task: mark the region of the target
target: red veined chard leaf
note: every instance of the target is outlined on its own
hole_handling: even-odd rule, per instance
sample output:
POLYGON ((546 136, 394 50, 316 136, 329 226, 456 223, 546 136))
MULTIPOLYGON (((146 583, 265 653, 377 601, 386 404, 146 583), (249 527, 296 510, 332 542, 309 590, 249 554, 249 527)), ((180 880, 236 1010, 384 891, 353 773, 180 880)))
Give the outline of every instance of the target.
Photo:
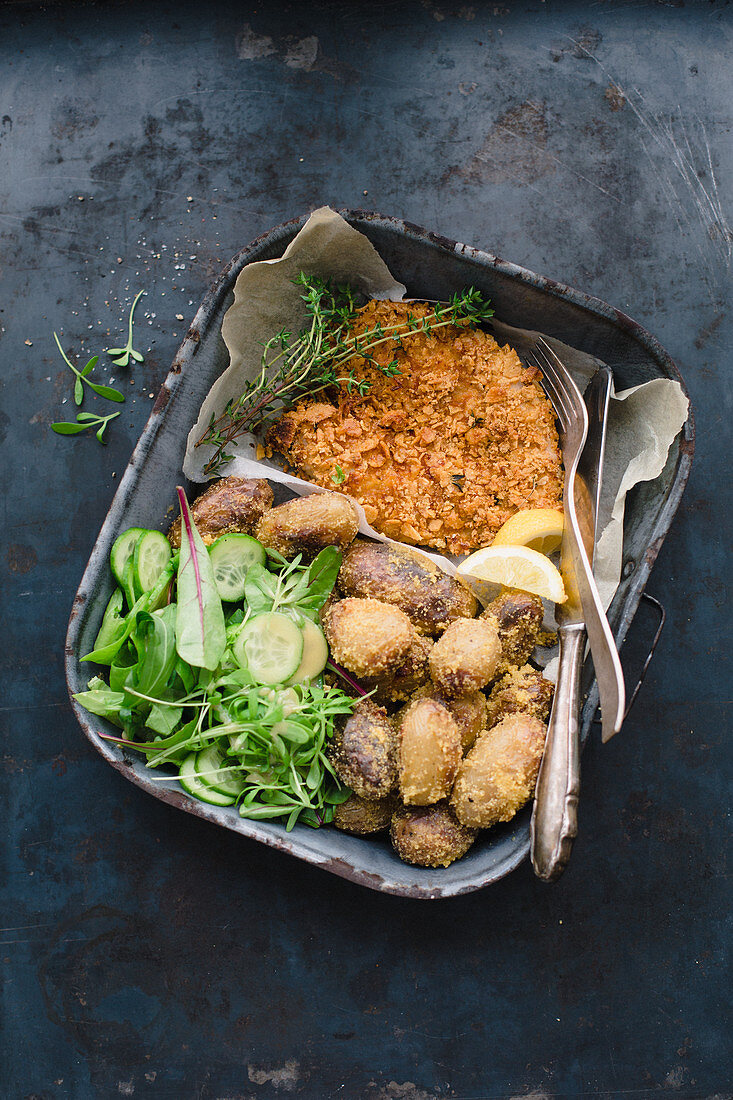
POLYGON ((216 586, 209 554, 195 526, 183 488, 177 488, 181 513, 181 546, 177 580, 177 605, 175 631, 177 652, 182 659, 192 666, 214 671, 218 665, 226 648, 226 632, 222 605, 216 586))

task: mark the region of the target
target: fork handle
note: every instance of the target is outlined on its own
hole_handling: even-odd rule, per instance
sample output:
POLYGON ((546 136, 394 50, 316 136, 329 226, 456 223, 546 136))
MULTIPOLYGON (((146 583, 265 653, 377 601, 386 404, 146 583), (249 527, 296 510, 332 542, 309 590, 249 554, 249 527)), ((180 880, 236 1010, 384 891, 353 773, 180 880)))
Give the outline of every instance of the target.
POLYGON ((559 650, 559 663, 554 701, 549 723, 544 753, 537 782, 530 830, 532 863, 537 877, 552 882, 560 876, 570 857, 573 840, 577 834, 577 808, 580 785, 580 751, 579 736, 580 680, 587 632, 581 623, 558 628, 559 650))

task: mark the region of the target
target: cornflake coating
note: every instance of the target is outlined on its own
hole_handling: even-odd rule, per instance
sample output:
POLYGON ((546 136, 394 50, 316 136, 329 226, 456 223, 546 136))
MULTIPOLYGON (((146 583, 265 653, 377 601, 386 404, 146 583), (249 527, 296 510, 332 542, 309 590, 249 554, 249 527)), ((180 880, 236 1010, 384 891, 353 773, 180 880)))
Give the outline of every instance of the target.
POLYGON ((340 780, 361 798, 367 800, 376 800, 386 797, 397 785, 397 733, 385 710, 377 705, 369 698, 362 698, 355 704, 352 712, 346 719, 341 727, 337 727, 327 749, 329 757, 340 780))
POLYGON ((461 764, 454 784, 451 803, 459 821, 471 828, 488 828, 498 823, 511 820, 533 795, 545 742, 546 726, 535 717, 515 714, 506 717, 491 729, 481 734, 461 764))
POLYGON ((544 722, 548 720, 554 692, 554 685, 543 677, 542 673, 527 664, 518 669, 512 669, 499 678, 493 686, 486 703, 486 721, 489 728, 508 715, 517 713, 529 715, 544 722))
MULTIPOLYGON (((553 409, 539 384, 540 372, 523 366, 513 348, 501 346, 484 330, 449 326, 430 335, 415 333, 401 337, 401 347, 389 340, 374 349, 375 359, 385 367, 396 358, 400 374, 390 378, 356 355, 340 371, 346 379, 353 368, 356 383, 366 380, 371 387, 364 396, 344 382, 330 404, 322 399, 306 400, 282 416, 266 434, 267 453, 279 452, 299 475, 326 488, 334 488, 334 476, 345 475, 338 488, 363 504, 368 521, 379 531, 400 542, 430 546, 455 555, 489 545, 500 526, 522 507, 559 507, 562 494, 561 459, 553 409)), ((385 327, 427 315, 429 305, 371 301, 360 312, 352 330, 357 334, 379 322, 385 327)))
POLYGON ((473 618, 479 607, 472 593, 428 558, 409 548, 373 542, 358 537, 345 552, 338 579, 338 587, 345 596, 376 598, 400 607, 421 633, 434 635, 442 632, 451 621, 459 617, 473 618))
POLYGON ((359 678, 377 677, 394 672, 405 659, 414 639, 414 628, 405 614, 397 608, 377 600, 348 598, 334 604, 323 618, 323 627, 334 660, 345 667, 359 678))
POLYGON ((519 590, 506 590, 490 603, 482 613, 480 618, 492 624, 497 630, 502 649, 502 661, 505 667, 518 666, 522 665, 527 661, 536 645, 541 644, 544 637, 543 624, 544 610, 541 597, 519 590))
MULTIPOLYGON (((191 507, 192 517, 204 543, 210 545, 221 536, 231 533, 241 533, 253 535, 259 521, 265 512, 271 508, 273 500, 273 490, 265 479, 247 479, 232 477, 226 477, 212 483, 195 501, 191 507)), ((178 548, 181 544, 181 519, 179 515, 170 528, 167 536, 173 547, 178 548)))
POLYGON ((256 536, 266 547, 277 551, 288 560, 300 552, 307 558, 313 558, 324 548, 331 545, 344 549, 356 536, 358 529, 358 515, 352 501, 336 493, 314 494, 304 497, 297 497, 273 508, 262 517, 257 527, 256 536))
POLYGON ((347 800, 334 808, 333 824, 337 828, 348 833, 359 836, 374 834, 385 830, 389 827, 392 815, 398 803, 397 797, 378 800, 365 800, 353 793, 347 800))
POLYGON ((501 646, 496 628, 482 619, 460 619, 452 623, 435 645, 429 657, 430 674, 437 687, 451 699, 483 688, 494 678, 501 655, 501 646))
POLYGON ((410 704, 403 713, 399 731, 399 780, 400 792, 405 803, 417 805, 429 805, 446 797, 450 793, 461 758, 461 739, 457 724, 447 708, 427 697, 410 704))
POLYGON ((447 802, 443 802, 427 807, 403 807, 393 814, 390 830, 391 841, 400 859, 411 864, 424 867, 446 867, 466 853, 474 842, 477 832, 460 824, 447 802))

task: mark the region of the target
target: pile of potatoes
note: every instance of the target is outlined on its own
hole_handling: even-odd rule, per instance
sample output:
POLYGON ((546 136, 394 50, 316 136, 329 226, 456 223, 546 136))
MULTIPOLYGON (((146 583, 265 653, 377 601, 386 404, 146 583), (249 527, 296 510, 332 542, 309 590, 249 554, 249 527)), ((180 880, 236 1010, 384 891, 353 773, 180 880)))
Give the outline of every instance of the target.
MULTIPOLYGON (((307 559, 329 544, 344 550, 336 589, 320 615, 333 660, 347 670, 370 695, 356 699, 352 713, 337 729, 328 750, 335 772, 353 793, 336 811, 335 826, 362 837, 388 830, 400 859, 424 867, 447 866, 469 850, 480 830, 511 819, 532 796, 541 760, 553 688, 527 661, 536 644, 543 640, 541 600, 524 592, 506 590, 482 612, 472 594, 423 555, 409 548, 357 538, 358 516, 349 498, 337 493, 315 494, 272 507, 272 491, 265 480, 225 478, 211 486, 193 505, 193 516, 205 542, 234 529, 248 533, 289 559, 301 552, 307 559)), ((174 524, 169 536, 175 542, 181 535, 174 524)))

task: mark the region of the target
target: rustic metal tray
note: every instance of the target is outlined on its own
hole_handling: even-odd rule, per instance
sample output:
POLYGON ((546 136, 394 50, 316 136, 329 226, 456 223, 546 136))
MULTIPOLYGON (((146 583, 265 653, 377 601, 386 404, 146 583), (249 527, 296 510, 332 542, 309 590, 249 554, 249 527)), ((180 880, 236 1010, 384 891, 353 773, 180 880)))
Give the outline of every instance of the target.
MULTIPOLYGON (((113 586, 108 563, 112 543, 119 532, 132 525, 163 529, 166 506, 174 503, 188 432, 210 387, 229 362, 221 334, 222 317, 232 301, 235 278, 247 263, 279 257, 308 218, 304 215, 267 232, 236 255, 207 294, 163 384, 98 537, 74 601, 66 640, 65 663, 69 693, 84 690, 91 671, 78 658, 90 650, 113 586)), ((397 279, 406 284, 408 297, 444 299, 461 286, 474 285, 491 298, 498 318, 511 325, 540 331, 596 356, 613 368, 617 391, 660 377, 683 381, 674 363, 653 337, 633 320, 604 302, 525 269, 400 220, 347 209, 340 214, 370 239, 397 279)), ((416 898, 449 897, 479 889, 509 873, 527 856, 529 848, 529 806, 509 824, 485 833, 465 858, 446 869, 431 870, 412 867, 398 860, 387 841, 355 838, 331 828, 315 830, 299 825, 288 835, 283 826, 241 819, 236 809, 208 806, 186 795, 175 781, 153 782, 141 756, 101 740, 99 732, 115 732, 112 727, 71 702, 85 735, 108 762, 137 785, 163 801, 373 889, 416 898)), ((683 493, 695 448, 692 414, 671 447, 664 471, 654 482, 637 485, 626 501, 623 577, 608 615, 618 646, 623 643, 651 570, 683 493)), ((585 671, 585 702, 582 715, 582 738, 586 740, 598 704, 590 666, 585 671)))

